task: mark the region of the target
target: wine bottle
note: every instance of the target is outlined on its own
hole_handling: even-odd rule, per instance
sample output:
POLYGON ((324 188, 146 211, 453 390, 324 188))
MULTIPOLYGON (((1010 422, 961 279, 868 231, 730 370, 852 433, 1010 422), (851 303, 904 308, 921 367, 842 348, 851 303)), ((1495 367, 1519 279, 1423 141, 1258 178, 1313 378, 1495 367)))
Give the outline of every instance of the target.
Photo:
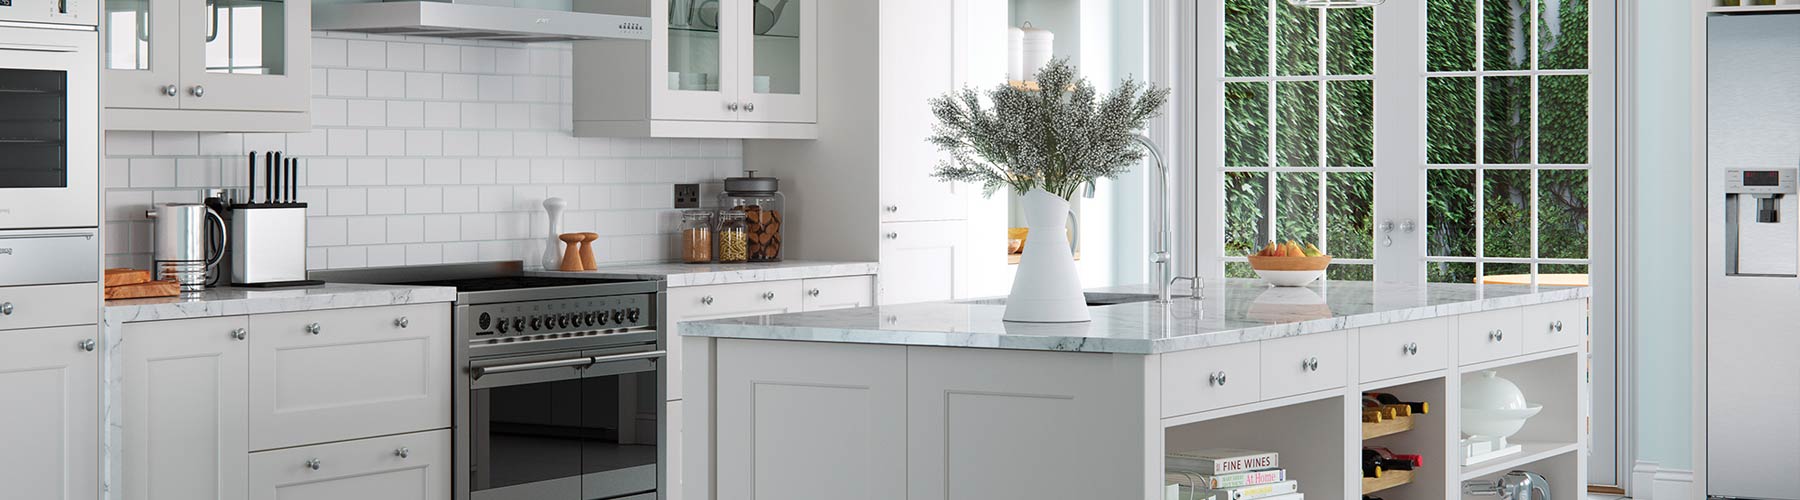
POLYGON ((1361 464, 1362 470, 1362 476, 1365 478, 1378 478, 1382 477, 1384 470, 1379 454, 1375 454, 1365 450, 1361 464))
POLYGON ((1374 460, 1386 470, 1412 470, 1423 466, 1423 455, 1409 454, 1396 454, 1384 447, 1364 447, 1364 462, 1374 460))
POLYGON ((1404 414, 1400 412, 1400 407, 1396 405, 1387 405, 1372 397, 1364 396, 1362 399, 1362 404, 1365 411, 1373 410, 1379 412, 1383 419, 1392 419, 1404 414))
POLYGON ((1412 402, 1404 401, 1394 394, 1388 393, 1370 392, 1372 393, 1365 393, 1365 397, 1372 397, 1383 404, 1392 405, 1406 405, 1410 407, 1413 414, 1429 414, 1429 402, 1412 402))
POLYGON ((1362 500, 1383 500, 1383 498, 1369 495, 1362 495, 1362 500))

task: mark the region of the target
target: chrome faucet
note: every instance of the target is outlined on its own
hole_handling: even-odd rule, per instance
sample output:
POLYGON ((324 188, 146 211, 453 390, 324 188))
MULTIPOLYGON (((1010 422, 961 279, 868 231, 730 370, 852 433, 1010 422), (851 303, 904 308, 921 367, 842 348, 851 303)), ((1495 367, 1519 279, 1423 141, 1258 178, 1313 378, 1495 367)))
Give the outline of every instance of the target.
MULTIPOLYGON (((1155 229, 1152 238, 1152 261, 1155 267, 1155 278, 1158 288, 1157 303, 1168 303, 1171 299, 1170 288, 1176 280, 1188 280, 1191 284, 1191 299, 1202 299, 1203 283, 1199 277, 1176 277, 1173 272, 1171 218, 1169 204, 1172 197, 1169 191, 1171 187, 1171 172, 1160 150, 1149 137, 1135 133, 1132 138, 1147 151, 1156 168, 1154 177, 1155 183, 1152 189, 1152 225, 1155 229)), ((1091 183, 1088 190, 1090 198, 1093 190, 1091 183)))
POLYGON ((1470 480, 1462 483, 1464 495, 1489 496, 1499 496, 1505 500, 1551 500, 1548 481, 1541 475, 1526 471, 1511 471, 1496 480, 1470 480))

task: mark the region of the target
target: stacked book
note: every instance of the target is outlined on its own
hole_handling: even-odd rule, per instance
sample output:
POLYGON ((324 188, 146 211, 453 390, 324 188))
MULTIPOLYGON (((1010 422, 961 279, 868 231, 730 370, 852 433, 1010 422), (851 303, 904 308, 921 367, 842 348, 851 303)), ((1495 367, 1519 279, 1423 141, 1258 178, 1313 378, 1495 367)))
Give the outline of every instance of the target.
POLYGON ((1278 454, 1274 452, 1222 448, 1173 453, 1165 455, 1165 500, 1303 500, 1297 481, 1288 479, 1286 471, 1280 467, 1278 454))

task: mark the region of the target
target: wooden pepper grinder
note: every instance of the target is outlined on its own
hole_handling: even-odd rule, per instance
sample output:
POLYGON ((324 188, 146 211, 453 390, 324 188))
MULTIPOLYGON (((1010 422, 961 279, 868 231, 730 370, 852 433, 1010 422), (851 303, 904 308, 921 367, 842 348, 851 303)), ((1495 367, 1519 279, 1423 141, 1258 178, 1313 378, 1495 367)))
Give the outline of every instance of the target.
POLYGON ((562 271, 583 271, 584 268, 578 248, 578 244, 586 239, 581 233, 566 233, 560 235, 559 239, 566 244, 559 269, 562 271))
POLYGON ((581 261, 584 270, 590 271, 594 271, 598 270, 596 255, 594 254, 592 243, 598 239, 599 234, 591 232, 578 233, 584 238, 580 241, 579 249, 581 261))

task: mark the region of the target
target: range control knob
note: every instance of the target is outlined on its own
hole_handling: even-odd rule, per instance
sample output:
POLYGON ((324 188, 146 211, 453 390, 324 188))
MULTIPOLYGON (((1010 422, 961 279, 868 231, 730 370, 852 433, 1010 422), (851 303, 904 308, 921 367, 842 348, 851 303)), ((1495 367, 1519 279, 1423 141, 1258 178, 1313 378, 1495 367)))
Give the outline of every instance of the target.
POLYGON ((510 321, 504 320, 499 321, 496 326, 498 331, 503 334, 508 332, 510 328, 510 321))
POLYGON ((513 320, 513 329, 516 331, 521 332, 525 331, 526 327, 526 320, 522 317, 515 317, 513 320))
POLYGON ((491 314, 483 312, 479 317, 478 322, 479 329, 484 330, 490 328, 492 321, 491 314))
POLYGON ((583 315, 584 325, 588 327, 592 327, 596 325, 598 321, 596 318, 597 314, 591 311, 589 311, 583 315))
POLYGON ((539 330, 543 328, 543 317, 532 317, 530 321, 530 325, 532 330, 539 330))
POLYGON ((623 310, 612 310, 612 319, 614 323, 621 324, 625 324, 625 314, 623 310))
POLYGON ((632 323, 637 323, 640 318, 640 309, 636 308, 631 308, 627 314, 628 320, 632 323))
POLYGON ((600 325, 605 325, 609 323, 609 317, 606 312, 602 311, 603 312, 596 312, 595 314, 600 325))
POLYGON ((558 318, 558 326, 562 328, 568 328, 570 324, 570 315, 566 314, 561 314, 558 318))

